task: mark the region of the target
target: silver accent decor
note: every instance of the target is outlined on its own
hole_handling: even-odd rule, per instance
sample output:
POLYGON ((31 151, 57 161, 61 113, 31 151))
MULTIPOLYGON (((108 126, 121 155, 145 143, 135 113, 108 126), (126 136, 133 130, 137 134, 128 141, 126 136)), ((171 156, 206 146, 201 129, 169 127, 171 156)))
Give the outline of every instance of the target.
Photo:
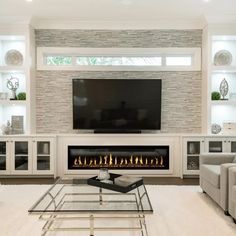
POLYGON ((23 62, 23 55, 18 50, 12 49, 8 51, 7 52, 5 56, 5 61, 6 65, 11 66, 22 66, 23 62))
POLYGON ((221 50, 217 52, 214 57, 214 64, 217 66, 227 66, 231 65, 232 61, 232 55, 229 51, 225 50, 221 50))
POLYGON ((228 93, 228 83, 225 78, 224 78, 220 84, 220 90, 219 88, 220 92, 221 96, 222 96, 222 100, 226 100, 226 98, 225 98, 228 93))
POLYGON ((213 125, 212 123, 211 130, 212 134, 216 134, 220 133, 221 129, 222 129, 220 125, 214 123, 213 125))
POLYGON ((11 75, 11 78, 7 80, 7 88, 12 91, 12 95, 10 99, 11 100, 15 100, 17 99, 16 92, 16 91, 19 87, 19 79, 16 77, 12 77, 11 75))

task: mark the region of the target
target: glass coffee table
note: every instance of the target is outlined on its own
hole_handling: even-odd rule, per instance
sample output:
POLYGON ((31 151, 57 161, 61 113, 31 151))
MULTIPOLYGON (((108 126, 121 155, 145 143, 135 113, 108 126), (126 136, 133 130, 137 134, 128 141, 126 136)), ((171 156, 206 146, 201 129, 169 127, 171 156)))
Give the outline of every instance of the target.
POLYGON ((40 220, 45 220, 46 222, 42 229, 42 235, 45 235, 51 231, 89 231, 90 235, 93 236, 96 231, 140 231, 142 236, 148 235, 145 219, 145 215, 154 213, 144 184, 135 189, 127 193, 121 193, 88 185, 87 185, 85 180, 71 178, 69 179, 58 179, 54 185, 33 205, 29 211, 29 214, 38 214, 40 220), (123 222, 121 226, 117 226, 117 222, 123 222), (126 226, 128 221, 130 223, 126 226))

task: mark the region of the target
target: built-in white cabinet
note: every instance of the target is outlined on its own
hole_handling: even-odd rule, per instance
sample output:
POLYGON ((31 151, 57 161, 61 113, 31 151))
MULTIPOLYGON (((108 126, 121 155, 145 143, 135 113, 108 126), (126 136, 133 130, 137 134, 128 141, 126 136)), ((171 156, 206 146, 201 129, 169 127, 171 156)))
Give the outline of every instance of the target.
POLYGON ((225 138, 218 137, 214 138, 206 138, 205 141, 205 151, 210 153, 214 153, 231 152, 236 152, 236 138, 225 138))
POLYGON ((3 138, 0 138, 0 174, 10 174, 10 154, 9 141, 3 138))
POLYGON ((51 139, 45 138, 34 138, 33 141, 33 173, 36 174, 49 174, 49 175, 54 173, 54 167, 55 145, 55 141, 52 137, 51 139))
POLYGON ((236 137, 223 137, 203 136, 201 137, 184 137, 183 140, 183 175, 186 176, 194 175, 198 176, 199 174, 199 158, 202 153, 236 153, 236 137))
POLYGON ((9 140, 11 153, 10 157, 11 167, 11 171, 10 169, 11 174, 22 175, 28 174, 32 174, 32 161, 33 157, 32 155, 31 140, 26 138, 17 138, 9 140))
POLYGON ((55 159, 55 149, 56 151, 55 142, 55 138, 26 137, 14 138, 9 138, 0 138, 0 175, 41 175, 39 176, 48 175, 54 175, 55 159))
POLYGON ((204 138, 202 137, 197 137, 195 138, 184 138, 183 141, 183 174, 186 175, 195 175, 199 174, 199 157, 202 152, 203 152, 204 148, 204 138))

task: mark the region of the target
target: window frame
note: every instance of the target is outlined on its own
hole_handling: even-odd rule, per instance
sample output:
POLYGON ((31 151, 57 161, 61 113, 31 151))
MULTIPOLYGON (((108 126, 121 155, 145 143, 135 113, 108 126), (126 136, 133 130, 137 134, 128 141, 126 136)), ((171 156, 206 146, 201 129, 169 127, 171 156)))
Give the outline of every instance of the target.
POLYGON ((37 70, 63 70, 86 71, 201 71, 201 48, 92 48, 60 47, 37 47, 37 70), (128 65, 130 66, 122 65, 113 65, 109 66, 105 65, 104 66, 98 65, 80 65, 76 64, 76 58, 79 56, 83 57, 96 56, 101 56, 117 57, 121 56, 126 57, 149 57, 154 56, 162 58, 162 66, 146 66, 128 65), (166 65, 166 57, 171 57, 171 56, 175 57, 192 56, 192 66, 170 66, 166 65), (47 56, 72 56, 72 65, 48 65, 44 62, 47 56))

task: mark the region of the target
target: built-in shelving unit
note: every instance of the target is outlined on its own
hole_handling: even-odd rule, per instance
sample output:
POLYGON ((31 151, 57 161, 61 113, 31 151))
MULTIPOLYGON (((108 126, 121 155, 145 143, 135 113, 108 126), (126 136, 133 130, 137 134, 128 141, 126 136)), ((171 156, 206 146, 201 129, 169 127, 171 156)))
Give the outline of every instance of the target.
MULTIPOLYGON (((12 117, 15 116, 19 117, 19 121, 23 117, 23 133, 29 133, 33 132, 34 118, 34 94, 34 89, 32 85, 34 84, 33 71, 34 64, 33 55, 34 50, 33 47, 34 44, 32 40, 34 32, 30 27, 15 28, 13 29, 9 27, 8 29, 0 29, 0 127, 4 125, 6 126, 8 122, 12 123, 12 117), (16 91, 16 95, 22 92, 26 94, 26 100, 11 100, 12 96, 11 90, 7 86, 7 81, 12 77, 16 78, 19 82, 19 86, 16 91), (14 49, 16 53, 22 55, 22 60, 19 60, 19 57, 13 55, 13 58, 9 60, 9 52, 14 49), (20 61, 20 63, 15 63, 14 58, 16 61, 20 61)), ((0 134, 3 132, 0 128, 0 134)))
POLYGON ((208 110, 209 108, 208 116, 208 132, 211 133, 211 124, 216 124, 221 125, 222 129, 221 133, 225 133, 223 128, 226 123, 232 123, 236 122, 236 34, 232 34, 224 32, 216 31, 209 34, 210 42, 210 54, 209 77, 209 96, 208 110), (217 52, 222 50, 227 50, 232 56, 232 60, 230 64, 222 65, 218 66, 215 60, 215 56, 217 52), (223 101, 222 96, 220 100, 212 101, 211 98, 211 93, 214 91, 220 92, 220 85, 223 79, 227 80, 228 86, 228 93, 223 101))

